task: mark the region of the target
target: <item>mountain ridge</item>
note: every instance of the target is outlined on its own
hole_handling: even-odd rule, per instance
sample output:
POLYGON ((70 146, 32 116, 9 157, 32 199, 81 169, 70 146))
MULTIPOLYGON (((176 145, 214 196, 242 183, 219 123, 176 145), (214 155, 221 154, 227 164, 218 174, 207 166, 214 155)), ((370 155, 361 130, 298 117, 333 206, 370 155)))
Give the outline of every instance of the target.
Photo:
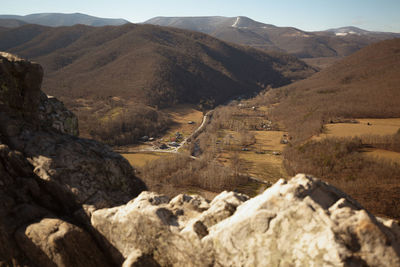
MULTIPOLYGON (((135 142, 143 135, 156 135, 166 127, 164 117, 157 108, 170 107, 180 103, 191 103, 203 108, 210 108, 240 95, 250 96, 269 87, 277 87, 311 75, 315 70, 293 56, 275 52, 266 52, 221 41, 208 35, 193 31, 150 25, 126 24, 119 26, 96 27, 81 25, 54 28, 37 25, 27 25, 17 28, 0 31, 0 50, 6 50, 37 62, 43 66, 45 71, 43 86, 45 92, 60 99, 77 114, 82 122, 80 130, 83 136, 97 138, 100 134, 95 134, 94 128, 103 123, 108 124, 100 129, 129 129, 134 132, 129 139, 126 132, 122 135, 124 140, 135 142), (111 100, 114 96, 122 100, 116 104, 111 100), (120 126, 121 122, 129 117, 130 119, 120 126), (116 120, 108 123, 110 117, 116 120), (158 127, 151 127, 151 122, 158 127), (133 127, 126 127, 127 122, 133 127), (147 113, 151 119, 145 118, 147 113)), ((116 132, 111 137, 118 136, 116 132)), ((104 141, 112 139, 107 137, 104 141)))
MULTIPOLYGON (((90 26, 122 25, 130 22, 124 19, 104 18, 92 16, 86 14, 80 13, 35 13, 22 16, 20 15, 0 15, 0 19, 11 19, 19 20, 31 24, 36 24, 44 26, 56 27, 65 26, 72 26, 78 24, 82 24, 90 26)), ((0 21, 0 27, 5 25, 0 21)))
MULTIPOLYGON (((78 77, 90 72, 97 71, 107 68, 102 74, 112 73, 117 74, 109 68, 111 63, 116 63, 129 65, 128 57, 131 62, 143 62, 137 65, 138 70, 120 69, 120 73, 141 72, 145 69, 154 79, 146 79, 138 84, 139 80, 131 81, 139 87, 148 87, 148 82, 159 79, 175 83, 178 76, 192 84, 187 77, 192 76, 195 81, 200 77, 196 72, 201 70, 202 79, 212 83, 219 83, 224 80, 232 85, 232 90, 237 90, 237 94, 244 93, 243 89, 239 90, 234 83, 239 84, 245 89, 249 86, 242 82, 249 78, 241 79, 243 75, 253 76, 258 82, 265 84, 266 79, 271 81, 279 76, 284 77, 276 71, 271 72, 269 77, 261 72, 255 71, 263 64, 272 60, 282 68, 287 68, 282 65, 291 62, 298 65, 294 68, 307 68, 305 64, 284 54, 274 53, 267 54, 263 52, 244 48, 225 43, 214 38, 195 32, 149 25, 126 24, 121 26, 108 26, 97 28, 80 25, 70 27, 50 28, 39 26, 27 25, 1 33, 0 50, 6 50, 37 61, 43 65, 47 74, 44 83, 45 89, 56 88, 60 89, 64 86, 57 86, 54 82, 58 84, 67 77, 79 70, 77 76, 69 80, 70 88, 77 88, 71 84, 77 84, 78 77), (240 70, 244 61, 249 64, 260 64, 250 73, 240 70), (138 52, 133 51, 131 45, 142 50, 142 54, 134 57, 130 54, 138 52), (28 39, 19 38, 27 31, 31 34, 28 39), (220 76, 220 79, 209 80, 211 74, 220 76), (14 35, 19 36, 14 43, 9 43, 14 35), (71 73, 63 78, 60 73, 66 73, 71 73), (82 56, 87 60, 78 62, 82 56), (253 57, 253 63, 248 60, 253 57), (179 71, 172 76, 172 72, 179 71), (146 53, 149 57, 143 58, 146 53), (255 77, 256 72, 259 77, 255 77)), ((214 87, 209 85, 208 93, 216 92, 227 86, 214 87)), ((250 92, 260 86, 253 84, 250 92)), ((57 96, 57 92, 51 89, 50 94, 57 96)), ((96 84, 100 88, 104 88, 105 84, 96 84)), ((269 85, 278 86, 281 82, 269 85)), ((268 71, 272 71, 274 67, 270 66, 268 71)), ((191 85, 197 88, 199 83, 191 85)), ((285 80, 290 81, 290 75, 285 80)), ((165 84, 168 88, 172 85, 165 84)), ((226 101, 221 99, 216 102, 226 101)), ((181 88, 181 92, 187 89, 181 88)), ((143 95, 143 90, 139 95, 143 95)))
POLYGON ((342 57, 350 54, 371 43, 386 39, 390 39, 396 37, 400 37, 400 33, 374 32, 358 29, 364 33, 359 35, 349 34, 335 34, 335 30, 339 33, 340 29, 331 29, 324 31, 305 31, 292 27, 280 27, 255 21, 250 18, 242 16, 236 17, 158 17, 145 21, 144 23, 181 28, 199 31, 206 33, 223 40, 243 45, 247 45, 265 50, 269 50, 286 52, 302 58, 335 57, 342 57), (210 25, 210 21, 214 21, 214 25, 210 25))

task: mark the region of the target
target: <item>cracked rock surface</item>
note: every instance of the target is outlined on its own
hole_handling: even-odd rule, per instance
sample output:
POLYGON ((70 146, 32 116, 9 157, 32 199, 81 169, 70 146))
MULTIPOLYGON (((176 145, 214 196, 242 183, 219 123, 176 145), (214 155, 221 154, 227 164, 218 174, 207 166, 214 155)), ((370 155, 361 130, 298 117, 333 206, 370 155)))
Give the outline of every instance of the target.
POLYGON ((145 255, 151 255, 155 261, 164 266, 257 266, 400 266, 399 249, 400 234, 398 226, 394 221, 388 220, 380 222, 347 195, 333 187, 315 178, 300 174, 288 181, 281 180, 258 196, 249 200, 245 195, 225 191, 219 195, 209 204, 198 196, 180 195, 169 201, 166 197, 155 193, 143 192, 135 199, 125 205, 108 209, 101 209, 94 212, 92 218, 92 224, 112 244, 119 250, 125 259, 131 259, 130 254, 139 252, 145 255))

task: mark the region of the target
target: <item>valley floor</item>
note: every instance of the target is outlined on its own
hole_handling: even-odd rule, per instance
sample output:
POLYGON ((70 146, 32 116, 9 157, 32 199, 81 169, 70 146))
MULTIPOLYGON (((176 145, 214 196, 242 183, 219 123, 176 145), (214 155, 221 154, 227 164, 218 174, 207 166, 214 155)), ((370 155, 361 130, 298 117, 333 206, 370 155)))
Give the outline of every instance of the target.
POLYGON ((269 118, 270 108, 262 105, 256 105, 251 101, 240 101, 216 108, 211 120, 207 122, 205 131, 191 141, 181 146, 160 149, 160 144, 183 143, 202 123, 203 113, 190 106, 182 106, 168 111, 175 123, 165 134, 151 141, 128 147, 118 147, 118 151, 136 168, 139 177, 147 177, 154 167, 169 174, 158 174, 159 177, 172 177, 160 182, 155 182, 158 192, 167 186, 171 195, 178 193, 200 194, 210 199, 222 190, 234 190, 251 195, 256 195, 280 178, 288 178, 296 172, 304 172, 318 176, 337 186, 352 196, 375 214, 386 217, 396 217, 395 205, 400 184, 395 178, 397 174, 395 164, 400 164, 400 152, 388 147, 391 136, 397 133, 400 128, 400 119, 392 118, 388 119, 358 118, 332 122, 324 125, 323 133, 313 137, 302 148, 292 143, 292 137, 282 126, 269 118), (179 182, 173 185, 181 174, 177 175, 170 168, 186 169, 184 173, 194 179, 213 179, 220 176, 227 181, 211 185, 207 181, 205 185, 198 185, 191 182, 179 182), (199 167, 193 167, 191 162, 197 161, 199 167), (207 171, 209 176, 198 173, 207 171), (179 158, 179 154, 189 159, 179 158), (230 180, 232 175, 238 178, 230 180), (361 181, 360 175, 364 177, 361 181))
MULTIPOLYGON (((256 108, 248 105, 243 103, 228 107, 222 107, 223 110, 233 110, 234 116, 229 119, 232 123, 231 127, 222 127, 210 136, 208 128, 213 128, 212 123, 206 122, 202 112, 189 105, 183 105, 163 111, 169 114, 173 118, 174 124, 165 134, 157 138, 136 145, 115 147, 114 149, 126 158, 137 170, 139 174, 152 162, 161 158, 173 160, 172 153, 186 154, 193 153, 194 144, 200 147, 199 140, 207 138, 206 147, 202 148, 202 153, 208 153, 212 151, 213 156, 210 160, 235 172, 235 170, 248 181, 236 186, 236 190, 252 195, 259 193, 262 189, 282 178, 288 177, 282 165, 282 152, 285 145, 282 140, 287 136, 286 132, 271 128, 271 123, 266 119, 267 107, 260 106, 256 108), (207 130, 197 138, 193 138, 192 134, 198 131, 203 123, 207 130), (241 126, 232 126, 238 123, 242 125, 252 125, 253 129, 249 131, 241 126), (167 144, 168 148, 160 149, 161 144, 167 144), (176 141, 177 147, 169 146, 176 141), (192 139, 186 144, 187 138, 192 139)), ((209 196, 214 196, 216 190, 206 190, 188 186, 182 191, 197 193, 209 196)), ((192 156, 194 161, 198 158, 192 156)), ((218 191, 222 191, 226 188, 222 188, 218 191)))

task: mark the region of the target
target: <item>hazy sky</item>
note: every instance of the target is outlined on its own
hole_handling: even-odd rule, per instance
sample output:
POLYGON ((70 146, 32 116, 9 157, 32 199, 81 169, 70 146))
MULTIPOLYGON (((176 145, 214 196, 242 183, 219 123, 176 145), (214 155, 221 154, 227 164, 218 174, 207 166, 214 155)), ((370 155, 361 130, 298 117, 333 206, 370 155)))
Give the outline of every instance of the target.
POLYGON ((48 0, 4 0, 0 6, 0 14, 11 14, 24 15, 34 13, 52 12, 71 13, 78 12, 101 17, 123 18, 133 22, 142 22, 156 16, 212 16, 216 15, 223 16, 246 16, 261 22, 282 26, 293 26, 305 30, 322 30, 350 25, 369 30, 400 32, 400 0, 244 0, 160 0, 70 0, 66 1, 48 0))

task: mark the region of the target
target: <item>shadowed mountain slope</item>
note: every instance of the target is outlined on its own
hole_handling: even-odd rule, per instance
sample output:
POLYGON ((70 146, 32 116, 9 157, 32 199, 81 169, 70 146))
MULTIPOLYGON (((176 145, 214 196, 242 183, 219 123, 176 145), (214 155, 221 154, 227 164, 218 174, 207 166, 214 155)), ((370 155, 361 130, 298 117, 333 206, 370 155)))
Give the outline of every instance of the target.
POLYGON ((102 97, 115 96, 133 98, 138 101, 153 105, 166 106, 180 102, 198 103, 202 99, 214 101, 220 103, 235 95, 255 93, 269 85, 274 87, 281 86, 295 80, 309 75, 315 71, 294 57, 278 53, 266 53, 252 49, 244 48, 228 44, 200 33, 156 26, 127 24, 122 26, 93 28, 81 25, 70 27, 49 28, 36 25, 28 25, 0 33, 0 48, 39 62, 45 68, 44 89, 47 93, 61 97, 102 97))
POLYGON ((181 103, 190 103, 197 104, 202 108, 208 108, 240 95, 251 95, 270 86, 278 87, 313 74, 315 70, 293 56, 276 52, 268 53, 256 49, 229 44, 201 33, 179 29, 148 25, 125 24, 121 26, 92 27, 83 25, 55 28, 36 25, 27 25, 17 28, 0 30, 0 50, 5 50, 40 63, 45 71, 43 88, 46 93, 59 98, 76 114, 81 122, 79 130, 82 136, 94 138, 110 144, 123 144, 136 142, 143 135, 154 136, 168 128, 168 117, 157 109, 181 103))

